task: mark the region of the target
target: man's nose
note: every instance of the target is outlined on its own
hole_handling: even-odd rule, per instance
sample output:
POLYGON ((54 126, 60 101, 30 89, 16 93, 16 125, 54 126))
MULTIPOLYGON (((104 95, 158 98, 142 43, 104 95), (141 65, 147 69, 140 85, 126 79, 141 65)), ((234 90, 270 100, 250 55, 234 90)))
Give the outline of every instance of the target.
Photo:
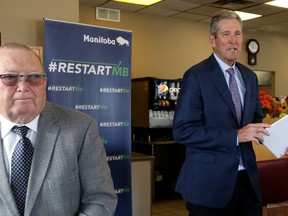
POLYGON ((24 91, 25 91, 30 88, 29 87, 29 86, 27 82, 25 81, 27 81, 25 77, 20 77, 18 78, 17 89, 24 91))

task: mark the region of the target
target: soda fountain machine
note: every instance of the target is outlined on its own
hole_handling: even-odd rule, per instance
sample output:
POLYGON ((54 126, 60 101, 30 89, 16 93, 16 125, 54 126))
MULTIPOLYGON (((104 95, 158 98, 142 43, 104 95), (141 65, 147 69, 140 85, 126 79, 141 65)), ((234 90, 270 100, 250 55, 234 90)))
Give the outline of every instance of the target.
POLYGON ((175 109, 177 103, 178 95, 181 89, 181 79, 160 79, 151 77, 140 78, 132 79, 132 139, 132 151, 154 156, 154 199, 160 199, 168 197, 173 193, 176 181, 185 156, 185 147, 177 143, 173 140, 172 127, 175 109))

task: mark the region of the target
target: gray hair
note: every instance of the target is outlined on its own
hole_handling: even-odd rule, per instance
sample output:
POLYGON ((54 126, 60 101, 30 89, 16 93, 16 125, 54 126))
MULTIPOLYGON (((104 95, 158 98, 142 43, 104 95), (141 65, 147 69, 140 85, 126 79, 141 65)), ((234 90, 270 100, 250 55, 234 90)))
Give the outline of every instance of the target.
POLYGON ((216 39, 218 28, 218 24, 220 20, 225 19, 237 19, 241 25, 241 29, 243 27, 243 23, 242 20, 238 14, 233 11, 224 9, 219 11, 214 14, 211 20, 210 27, 210 35, 213 35, 216 39))

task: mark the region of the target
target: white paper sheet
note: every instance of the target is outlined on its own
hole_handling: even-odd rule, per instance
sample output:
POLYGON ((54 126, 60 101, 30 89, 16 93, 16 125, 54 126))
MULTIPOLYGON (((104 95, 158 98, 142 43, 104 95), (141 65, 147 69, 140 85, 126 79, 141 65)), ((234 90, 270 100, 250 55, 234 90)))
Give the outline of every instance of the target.
POLYGON ((270 136, 267 136, 263 134, 264 141, 263 144, 278 158, 284 155, 286 147, 288 147, 288 115, 286 115, 271 125, 271 127, 266 129, 270 132, 270 136))

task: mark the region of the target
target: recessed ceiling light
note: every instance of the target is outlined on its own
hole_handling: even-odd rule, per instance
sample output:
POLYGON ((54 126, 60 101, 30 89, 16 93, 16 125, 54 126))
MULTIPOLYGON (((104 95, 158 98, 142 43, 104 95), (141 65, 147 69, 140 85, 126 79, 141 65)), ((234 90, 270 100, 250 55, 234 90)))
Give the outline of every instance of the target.
POLYGON ((126 3, 135 4, 143 5, 148 6, 156 3, 161 1, 163 0, 114 0, 114 1, 126 3))
POLYGON ((268 2, 264 3, 266 4, 279 7, 288 8, 288 1, 286 0, 276 0, 268 2))
POLYGON ((235 11, 235 13, 237 13, 240 17, 242 20, 242 21, 252 19, 254 19, 262 16, 262 15, 250 13, 238 11, 235 11))

